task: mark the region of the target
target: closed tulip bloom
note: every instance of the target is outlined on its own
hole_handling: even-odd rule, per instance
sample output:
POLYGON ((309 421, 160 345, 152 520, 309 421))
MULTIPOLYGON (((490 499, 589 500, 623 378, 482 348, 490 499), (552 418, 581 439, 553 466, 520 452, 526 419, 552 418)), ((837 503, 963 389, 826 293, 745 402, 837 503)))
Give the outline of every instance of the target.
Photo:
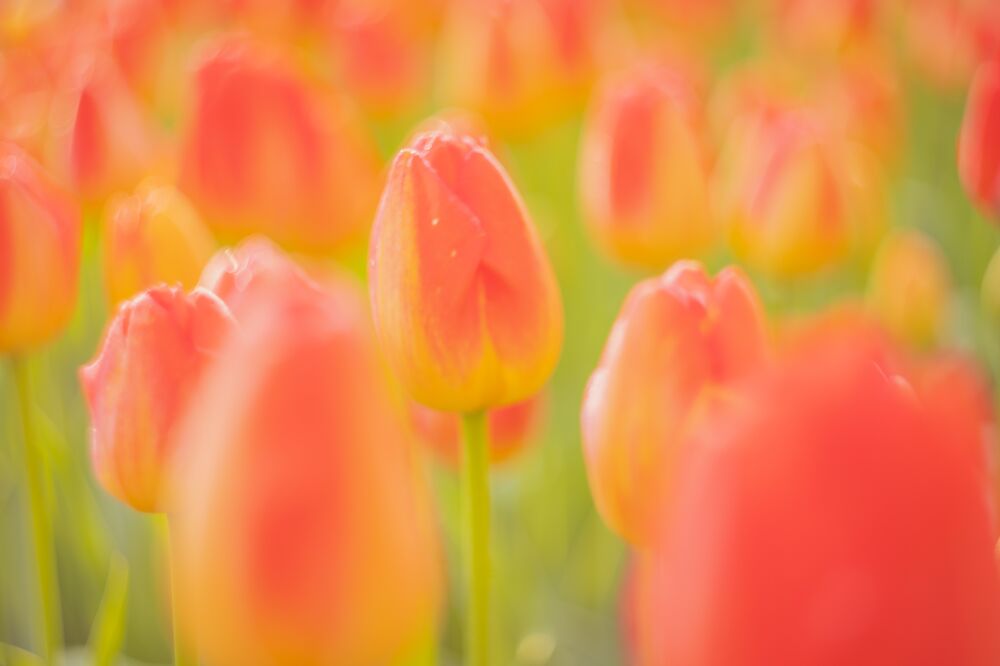
POLYGON ((945 257, 934 241, 918 230, 896 232, 885 239, 875 258, 868 285, 868 303, 875 316, 898 338, 919 347, 926 347, 939 342, 948 321, 951 280, 945 257))
POLYGON ((186 289, 193 289, 214 248, 214 240, 197 213, 184 196, 172 186, 146 184, 138 188, 134 194, 127 196, 119 195, 110 201, 104 215, 103 246, 102 260, 106 292, 110 303, 114 305, 158 283, 179 284, 186 289))
POLYGON ((73 200, 50 179, 41 166, 16 145, 0 141, 0 355, 26 351, 53 338, 69 321, 76 303, 81 237, 81 219, 73 200))
POLYGON ((596 240, 611 256, 622 262, 661 269, 675 259, 702 254, 717 237, 709 208, 708 167, 697 93, 680 72, 650 64, 608 83, 597 96, 585 130, 580 159, 580 193, 584 215, 596 240))
POLYGON ((95 475, 108 492, 137 510, 150 512, 167 510, 163 491, 169 464, 176 451, 177 442, 172 438, 174 429, 205 366, 216 354, 235 325, 222 302, 209 291, 198 289, 187 295, 181 288, 160 286, 152 288, 122 305, 105 333, 99 352, 92 362, 80 370, 80 379, 91 416, 91 456, 95 475))
POLYGON ((208 223, 221 237, 230 240, 261 232, 281 243, 306 251, 322 252, 338 248, 362 235, 371 219, 377 196, 378 163, 373 149, 344 106, 324 96, 295 71, 290 62, 243 38, 222 38, 205 52, 195 72, 193 115, 188 124, 182 150, 180 187, 203 213, 208 223))
POLYGON ((375 666, 400 663, 433 640, 442 590, 439 549, 428 491, 398 417, 389 402, 358 296, 341 284, 325 291, 309 285, 290 286, 261 294, 241 322, 241 337, 225 349, 204 379, 178 436, 187 453, 175 468, 176 540, 181 617, 188 623, 205 663, 244 666, 349 664, 375 666))
POLYGON ((984 422, 979 407, 955 405, 968 380, 957 373, 909 382, 906 362, 869 330, 840 327, 806 336, 776 364, 746 385, 741 398, 721 407, 689 443, 690 457, 663 532, 644 576, 639 625, 640 665, 655 666, 670 664, 743 666, 781 664, 858 665, 959 663, 974 666, 1000 663, 1000 574, 993 556, 996 539, 982 468, 984 422))
POLYGON ((502 167, 479 140, 445 130, 418 135, 393 161, 372 232, 369 260, 369 280, 375 325, 385 355, 402 384, 418 402, 443 411, 470 412, 521 401, 538 392, 555 366, 562 343, 563 323, 559 290, 543 247, 519 197, 502 167))
POLYGON ((995 218, 1000 217, 1000 62, 981 65, 969 90, 958 146, 958 167, 962 183, 966 191, 976 204, 995 218))
MULTIPOLYGON (((542 400, 538 395, 524 401, 490 410, 488 414, 489 458, 491 464, 501 464, 513 458, 527 446, 538 427, 542 400)), ((460 419, 458 415, 434 410, 415 403, 410 406, 410 419, 417 436, 431 450, 450 466, 457 468, 461 460, 460 419)))
POLYGON ((882 228, 886 218, 882 180, 876 163, 858 146, 846 143, 831 135, 819 121, 801 111, 785 111, 753 114, 732 126, 717 169, 715 185, 721 214, 728 228, 734 252, 753 267, 780 278, 790 278, 816 272, 841 260, 864 239, 873 235, 872 228, 882 228))
POLYGON ((649 545, 660 505, 672 491, 675 468, 687 432, 698 422, 710 402, 725 395, 732 385, 760 364, 767 352, 765 323, 762 307, 752 286, 738 269, 727 268, 711 279, 696 262, 680 262, 660 277, 642 281, 630 293, 609 336, 600 363, 588 382, 582 405, 582 436, 590 488, 603 519, 620 535, 637 546, 649 545))

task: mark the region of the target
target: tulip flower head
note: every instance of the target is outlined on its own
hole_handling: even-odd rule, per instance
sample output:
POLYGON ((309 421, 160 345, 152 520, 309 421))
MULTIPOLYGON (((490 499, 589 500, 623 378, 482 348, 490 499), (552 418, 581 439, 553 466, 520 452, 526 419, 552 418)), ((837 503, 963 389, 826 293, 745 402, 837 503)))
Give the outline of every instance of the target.
POLYGON ((369 281, 376 332, 392 369, 415 400, 438 410, 468 412, 520 401, 538 392, 555 366, 561 346, 563 321, 558 287, 540 241, 520 199, 502 167, 479 140, 445 130, 420 134, 394 159, 373 228, 369 259, 369 281))
POLYGON ((105 286, 109 301, 114 305, 158 283, 179 284, 186 289, 194 288, 205 264, 212 253, 214 241, 195 210, 183 195, 173 187, 147 184, 139 187, 134 195, 114 197, 109 203, 104 215, 103 260, 105 286))
POLYGON ((195 73, 193 116, 188 125, 182 152, 180 185, 219 236, 229 240, 263 232, 283 244, 318 253, 337 248, 356 238, 370 221, 377 194, 377 162, 375 152, 345 106, 333 102, 307 83, 285 59, 244 38, 223 37, 204 53, 195 73))
POLYGON ((173 495, 177 497, 176 543, 181 613, 206 663, 263 666, 290 664, 396 664, 433 637, 442 593, 440 555, 428 491, 397 414, 389 402, 358 295, 342 284, 324 290, 313 284, 288 282, 260 292, 244 311, 239 338, 226 348, 206 375, 178 432, 186 453, 177 462, 173 495))
POLYGON ((976 204, 995 218, 1000 218, 1000 61, 982 65, 977 72, 969 91, 959 140, 958 155, 959 174, 966 191, 976 204))
MULTIPOLYGON (((527 400, 491 410, 488 414, 489 444, 489 458, 491 464, 501 464, 515 457, 530 441, 539 423, 542 398, 534 396, 527 400)), ((411 422, 417 435, 434 453, 451 466, 457 468, 461 460, 460 419, 456 414, 436 411, 415 403, 410 408, 411 422)))
POLYGON ((226 308, 216 296, 200 288, 187 295, 182 289, 159 286, 144 292, 121 306, 106 332, 98 356, 80 371, 80 379, 91 416, 91 456, 95 475, 108 492, 139 511, 158 512, 167 510, 164 491, 169 464, 180 443, 172 437, 179 417, 187 407, 190 395, 204 368, 219 350, 235 326, 226 308))
POLYGON ((665 67, 651 66, 640 68, 608 84, 597 97, 584 135, 580 167, 580 193, 587 222, 599 244, 618 260, 654 268, 662 268, 674 260, 703 253, 717 236, 709 207, 707 156, 701 131, 700 104, 693 86, 681 73, 665 67))
POLYGON ((0 354, 24 352, 53 338, 69 321, 76 302, 81 236, 81 219, 73 200, 49 178, 40 165, 14 144, 0 141, 0 354))
POLYGON ((640 282, 629 295, 610 334, 599 365, 591 377, 584 396, 581 419, 585 459, 592 493, 602 517, 615 531, 635 545, 648 545, 663 497, 672 493, 674 470, 682 455, 686 434, 700 419, 709 403, 725 395, 731 386, 760 364, 768 351, 763 309, 752 286, 738 269, 727 268, 711 279, 695 262, 679 262, 662 276, 640 282))
POLYGON ((996 538, 981 478, 981 460, 967 454, 982 449, 983 425, 976 408, 956 408, 956 399, 938 401, 943 394, 968 395, 959 376, 911 382, 899 374, 894 351, 868 328, 837 327, 815 331, 792 345, 776 366, 758 374, 736 400, 721 406, 690 441, 691 455, 644 577, 638 632, 642 666, 685 664, 740 666, 772 664, 992 664, 1000 662, 1000 573, 992 556, 996 538))
POLYGON ((939 247, 930 238, 915 230, 894 233, 886 238, 875 259, 869 281, 868 302, 871 309, 892 334, 919 347, 930 346, 939 341, 947 323, 951 284, 951 280, 945 258, 939 247))

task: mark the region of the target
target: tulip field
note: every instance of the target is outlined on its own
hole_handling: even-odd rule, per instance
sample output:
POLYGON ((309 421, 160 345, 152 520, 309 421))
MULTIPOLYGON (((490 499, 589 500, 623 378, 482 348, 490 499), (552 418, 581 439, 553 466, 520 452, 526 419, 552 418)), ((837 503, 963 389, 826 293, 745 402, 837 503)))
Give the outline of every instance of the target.
POLYGON ((0 0, 0 666, 1000 666, 1000 0, 0 0))

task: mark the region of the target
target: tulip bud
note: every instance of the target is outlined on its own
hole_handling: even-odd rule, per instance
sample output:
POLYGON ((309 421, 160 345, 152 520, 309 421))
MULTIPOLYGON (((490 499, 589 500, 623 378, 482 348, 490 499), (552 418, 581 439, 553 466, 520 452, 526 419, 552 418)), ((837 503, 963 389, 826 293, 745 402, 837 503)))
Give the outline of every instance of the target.
POLYGON ((186 289, 191 289, 196 285, 202 269, 211 255, 214 241, 194 209, 182 194, 172 187, 148 185, 139 186, 134 195, 114 197, 105 211, 103 241, 103 265, 106 290, 110 303, 114 305, 157 283, 178 283, 186 289))
POLYGON ((394 159, 375 221, 370 245, 369 278, 374 320, 383 351, 401 383, 417 401, 439 410, 469 412, 520 401, 538 392, 554 368, 562 343, 563 323, 559 290, 543 247, 521 201, 504 170, 483 144, 471 137, 440 130, 419 135, 394 159))
POLYGON ((91 416, 91 454, 95 475, 108 492, 139 511, 163 511, 167 508, 163 493, 168 465, 179 443, 172 438, 173 431, 206 364, 217 352, 235 324, 219 299, 205 290, 197 289, 188 296, 180 288, 153 287, 122 305, 106 332, 98 356, 80 371, 80 379, 91 416))
POLYGON ((226 347, 204 378, 176 438, 186 445, 173 477, 180 609, 205 663, 277 666, 284 664, 398 664, 413 648, 433 638, 442 590, 440 555, 428 491, 385 389, 357 294, 341 285, 328 292, 309 285, 287 283, 278 290, 262 292, 244 314, 239 338, 226 347))
POLYGON ((581 417, 585 459, 592 493, 601 515, 614 530, 635 545, 647 545, 664 497, 672 492, 674 474, 687 431, 698 422, 707 403, 762 362, 767 347, 764 315, 754 288, 737 268, 727 268, 711 279, 696 262, 679 262, 662 276, 642 281, 631 291, 610 334, 599 365, 587 383, 581 417))
POLYGON ((1000 217, 1000 62, 981 65, 969 90, 958 146, 958 167, 963 186, 975 203, 994 217, 1000 217))
POLYGON ((733 125, 717 171, 716 183, 721 214, 727 223, 734 252, 755 268, 779 277, 790 278, 818 271, 842 259, 864 239, 873 236, 872 229, 884 225, 886 217, 880 172, 860 147, 839 141, 814 120, 801 113, 785 112, 754 114, 733 125))
POLYGON ((841 329, 819 333, 793 345, 780 361, 745 385, 740 398, 720 407, 687 444, 691 454, 680 476, 677 493, 640 585, 645 590, 639 611, 640 665, 688 664, 742 666, 769 664, 1000 664, 1000 575, 993 558, 995 535, 978 462, 966 455, 981 444, 985 423, 972 417, 977 409, 955 409, 954 401, 937 402, 943 386, 930 393, 896 374, 893 349, 864 329, 841 329))
POLYGON ((291 64, 242 38, 228 38, 207 51, 197 68, 194 85, 195 111, 187 129, 181 164, 181 186, 217 233, 228 240, 260 232, 284 244, 314 252, 332 250, 356 238, 369 224, 377 195, 378 164, 373 149, 344 109, 312 88, 292 69, 291 64))
POLYGON ((707 158, 698 115, 700 103, 693 88, 680 73, 664 67, 644 67, 606 85, 597 96, 585 130, 580 159, 580 192, 584 214, 598 243, 619 261, 661 269, 674 260, 703 253, 716 237, 709 207, 707 158))
POLYGON ((47 341, 56 335, 69 321, 76 302, 81 236, 81 219, 72 199, 52 182, 40 165, 13 143, 0 142, 0 354, 22 352, 47 341))
POLYGON ((885 239, 875 259, 869 281, 868 306, 893 335, 918 347, 932 346, 939 341, 947 324, 948 306, 951 288, 951 282, 945 257, 932 239, 915 230, 894 233, 885 239))
MULTIPOLYGON (((488 414, 489 442, 489 457, 491 464, 504 463, 520 453, 528 443, 538 426, 541 399, 537 395, 527 400, 490 410, 488 414)), ((410 409, 411 422, 417 435, 434 453, 451 466, 457 468, 461 460, 460 419, 456 414, 441 412, 413 403, 410 409)))

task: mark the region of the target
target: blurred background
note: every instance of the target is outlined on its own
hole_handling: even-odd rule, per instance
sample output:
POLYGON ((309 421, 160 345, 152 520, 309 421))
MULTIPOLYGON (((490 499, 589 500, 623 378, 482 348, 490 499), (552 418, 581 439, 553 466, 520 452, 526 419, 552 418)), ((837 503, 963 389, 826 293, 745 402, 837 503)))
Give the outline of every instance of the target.
MULTIPOLYGON (((475 115, 525 201, 559 277, 566 317, 565 350, 542 401, 543 414, 523 450, 493 471, 496 644, 503 663, 569 665, 628 663, 620 613, 622 583, 629 565, 626 549, 595 514, 583 465, 579 429, 580 400, 625 294, 636 281, 669 265, 632 267, 588 230, 579 176, 581 147, 603 86, 638 62, 665 63, 692 82, 708 174, 719 173, 734 121, 760 98, 822 122, 836 145, 860 144, 879 176, 863 182, 861 199, 877 208, 861 234, 855 228, 843 251, 789 273, 747 256, 722 232, 699 255, 713 272, 729 262, 745 266, 773 314, 795 315, 847 300, 880 307, 870 273, 881 243, 895 229, 917 229, 931 245, 940 269, 941 296, 928 331, 903 339, 919 349, 947 347, 969 352, 996 378, 1000 365, 996 318, 981 303, 981 286, 999 231, 964 193, 955 157, 967 91, 977 65, 1000 44, 1000 4, 989 0, 367 0, 0 0, 0 134, 21 144, 80 197, 85 223, 79 299, 72 323, 61 338, 30 356, 34 400, 53 516, 65 638, 79 664, 120 650, 120 663, 159 664, 170 662, 169 611, 160 519, 135 512, 102 492, 91 475, 87 419, 76 370, 93 356, 111 307, 101 266, 108 202, 150 177, 180 186, 222 247, 253 231, 266 233, 311 264, 338 264, 364 279, 366 235, 387 163, 422 120, 455 107, 475 115), (362 222, 344 237, 315 239, 309 230, 288 232, 217 223, 217 202, 184 174, 191 143, 220 133, 200 106, 197 63, 232 38, 257 49, 337 121, 339 130, 374 156, 372 197, 349 204, 362 222)), ((0 373, 0 643, 32 651, 37 645, 33 566, 13 378, 6 365, 0 373)), ((458 487, 453 469, 429 453, 426 464, 437 492, 453 596, 457 587, 458 487)), ((281 87, 232 92, 224 118, 266 134, 281 87)), ((280 129, 238 158, 248 163, 295 163, 294 142, 280 129)), ((440 663, 458 664, 462 633, 453 602, 444 618, 440 663)), ((35 663, 15 649, 0 650, 0 663, 35 663)), ((714 204, 723 199, 716 174, 708 197, 714 204)))

